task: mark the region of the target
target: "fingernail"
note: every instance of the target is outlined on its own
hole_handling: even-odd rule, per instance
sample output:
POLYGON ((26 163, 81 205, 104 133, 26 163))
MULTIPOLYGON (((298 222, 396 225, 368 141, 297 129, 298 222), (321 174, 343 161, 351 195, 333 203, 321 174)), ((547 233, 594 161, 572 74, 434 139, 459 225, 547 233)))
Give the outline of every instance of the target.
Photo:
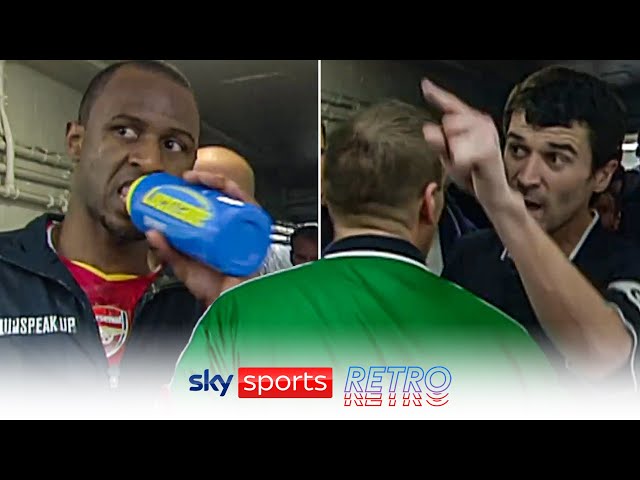
POLYGON ((426 78, 423 78, 422 81, 422 88, 424 89, 428 89, 432 86, 432 82, 426 78))

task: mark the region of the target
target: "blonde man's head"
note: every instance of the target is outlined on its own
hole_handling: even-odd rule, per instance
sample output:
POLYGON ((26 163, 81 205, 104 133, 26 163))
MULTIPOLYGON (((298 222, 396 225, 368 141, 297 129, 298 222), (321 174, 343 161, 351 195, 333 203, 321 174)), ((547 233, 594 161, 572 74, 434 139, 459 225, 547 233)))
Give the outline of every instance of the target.
POLYGON ((363 110, 337 128, 328 139, 322 171, 324 198, 336 223, 351 229, 366 228, 380 230, 394 229, 415 232, 419 223, 426 223, 433 227, 438 219, 443 205, 442 188, 444 174, 440 160, 424 140, 423 127, 425 123, 434 120, 433 116, 425 110, 396 100, 389 100, 377 104, 363 110))

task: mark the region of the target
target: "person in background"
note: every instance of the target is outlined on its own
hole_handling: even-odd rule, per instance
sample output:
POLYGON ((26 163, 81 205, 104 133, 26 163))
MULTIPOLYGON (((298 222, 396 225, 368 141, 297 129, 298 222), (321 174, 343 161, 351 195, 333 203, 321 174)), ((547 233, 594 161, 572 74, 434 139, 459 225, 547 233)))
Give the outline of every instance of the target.
POLYGON ((194 166, 194 170, 223 175, 227 178, 232 179, 242 190, 252 197, 255 197, 255 175, 253 169, 247 159, 234 150, 221 145, 210 145, 198 147, 196 161, 194 166))
POLYGON ((598 213, 603 227, 608 231, 613 232, 617 232, 619 231, 622 214, 620 206, 620 199, 611 191, 608 190, 596 196, 592 206, 598 213))
POLYGON ((291 260, 291 247, 277 242, 272 242, 270 247, 264 264, 260 271, 260 275, 265 275, 287 269, 292 267, 291 260))
POLYGON ((619 232, 622 216, 622 199, 624 178, 626 173, 622 165, 619 165, 612 177, 611 181, 607 189, 603 192, 594 194, 592 201, 592 208, 598 212, 602 226, 607 230, 611 232, 619 232))
POLYGON ((456 205, 465 218, 477 229, 491 228, 491 224, 485 212, 482 207, 474 196, 458 185, 454 182, 449 182, 448 186, 446 190, 447 198, 456 205))
POLYGON ((318 260, 319 255, 318 248, 318 227, 315 225, 304 225, 295 229, 290 238, 290 243, 291 247, 290 258, 291 264, 295 266, 318 260))
MULTIPOLYGON (((624 171, 620 196, 620 201, 621 217, 618 232, 625 237, 639 244, 640 244, 640 165, 637 165, 624 171)), ((640 157, 640 145, 636 152, 636 157, 640 157)))
MULTIPOLYGON (((219 145, 212 145, 199 148, 194 170, 201 170, 213 173, 219 173, 236 182, 239 187, 251 197, 255 197, 255 173, 248 160, 237 152, 229 148, 219 145)), ((263 275, 291 267, 290 258, 290 248, 273 242, 268 251, 265 261, 258 274, 263 275)))
POLYGON ((468 219, 459 206, 456 197, 451 193, 454 188, 457 188, 453 182, 449 182, 444 191, 444 210, 439 222, 438 228, 427 257, 427 265, 432 272, 440 276, 444 267, 449 260, 454 249, 459 239, 468 234, 479 229, 468 219))

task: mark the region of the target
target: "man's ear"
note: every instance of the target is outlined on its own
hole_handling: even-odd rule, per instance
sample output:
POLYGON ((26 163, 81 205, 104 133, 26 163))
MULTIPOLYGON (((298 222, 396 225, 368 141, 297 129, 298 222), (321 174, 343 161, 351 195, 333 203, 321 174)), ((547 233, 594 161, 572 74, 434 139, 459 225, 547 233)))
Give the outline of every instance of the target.
POLYGON ((608 162, 602 167, 595 172, 594 177, 594 192, 600 193, 606 190, 609 186, 612 177, 619 165, 619 161, 614 159, 613 159, 608 162))
POLYGON ((423 192, 422 204, 420 213, 422 218, 430 225, 436 226, 438 224, 443 205, 442 204, 443 201, 440 187, 434 181, 426 186, 423 192))
POLYGON ((85 131, 84 127, 76 122, 68 122, 66 129, 66 141, 67 153, 74 163, 80 161, 80 155, 85 131))

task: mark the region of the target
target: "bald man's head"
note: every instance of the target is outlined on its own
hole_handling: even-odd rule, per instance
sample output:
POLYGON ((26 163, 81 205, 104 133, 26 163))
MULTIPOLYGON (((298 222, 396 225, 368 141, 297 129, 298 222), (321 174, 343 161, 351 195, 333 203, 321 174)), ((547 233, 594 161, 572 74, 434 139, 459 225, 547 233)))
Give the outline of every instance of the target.
POLYGON ((253 170, 245 158, 244 158, 237 153, 225 147, 217 146, 201 147, 197 153, 197 159, 193 170, 207 171, 221 174, 233 181, 246 193, 255 196, 255 182, 253 170))

